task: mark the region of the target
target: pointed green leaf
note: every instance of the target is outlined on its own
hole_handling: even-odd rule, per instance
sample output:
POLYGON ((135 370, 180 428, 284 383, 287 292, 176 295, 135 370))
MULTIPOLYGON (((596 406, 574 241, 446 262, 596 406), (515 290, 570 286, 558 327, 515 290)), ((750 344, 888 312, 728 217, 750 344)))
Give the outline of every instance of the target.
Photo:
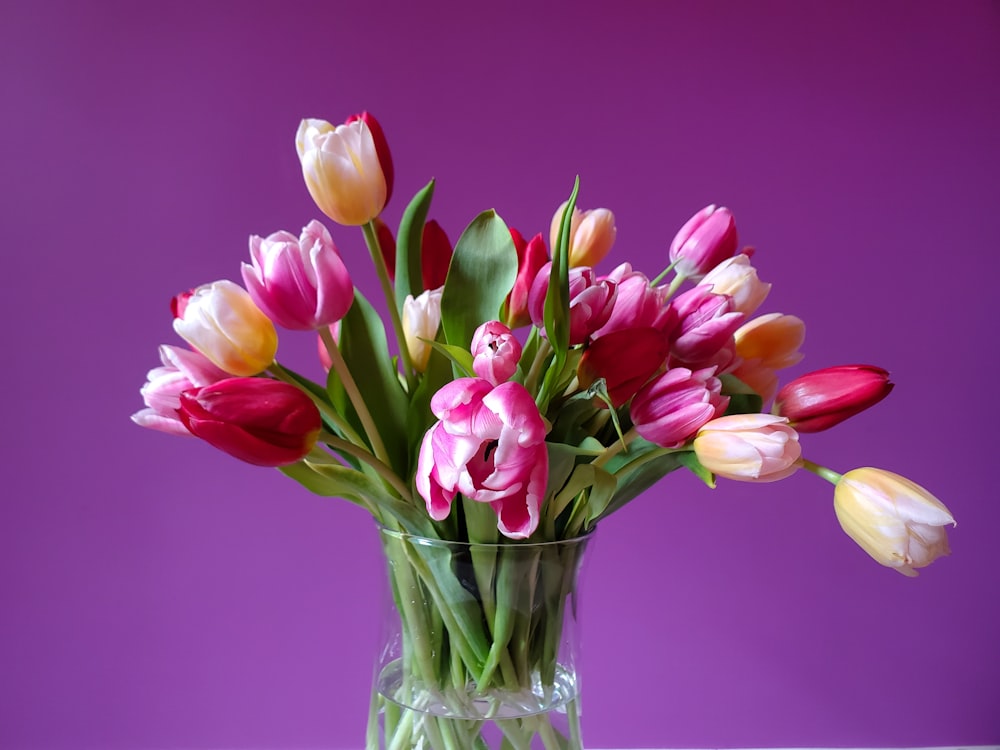
POLYGON ((427 185, 414 196, 401 217, 398 234, 396 239, 395 294, 397 309, 402 310, 403 303, 407 295, 417 296, 423 291, 422 284, 421 250, 423 230, 433 195, 435 183, 432 179, 427 185))

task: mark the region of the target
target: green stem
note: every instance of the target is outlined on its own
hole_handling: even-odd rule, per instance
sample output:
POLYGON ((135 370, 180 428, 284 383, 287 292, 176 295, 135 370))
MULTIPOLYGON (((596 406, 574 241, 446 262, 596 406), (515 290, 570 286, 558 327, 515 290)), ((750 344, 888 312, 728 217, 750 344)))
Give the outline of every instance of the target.
POLYGON ((536 394, 538 387, 537 382, 553 349, 547 339, 541 338, 538 344, 537 352, 526 377, 524 384, 529 393, 536 394))
POLYGON ((660 284, 667 275, 676 265, 677 261, 675 261, 670 264, 654 279, 650 282, 650 286, 654 287, 660 284))
POLYGON ((638 437, 638 433, 633 426, 621 439, 616 441, 606 448, 592 463, 596 467, 601 468, 612 458, 616 455, 627 449, 628 445, 638 437))
POLYGON ((396 304, 395 294, 381 250, 373 220, 363 226, 365 241, 373 260, 394 331, 408 387, 408 392, 412 393, 416 386, 416 372, 406 342, 399 309, 396 304))
POLYGON ((828 468, 815 463, 801 457, 798 464, 803 468, 828 481, 833 484, 837 484, 840 480, 842 475, 828 468))

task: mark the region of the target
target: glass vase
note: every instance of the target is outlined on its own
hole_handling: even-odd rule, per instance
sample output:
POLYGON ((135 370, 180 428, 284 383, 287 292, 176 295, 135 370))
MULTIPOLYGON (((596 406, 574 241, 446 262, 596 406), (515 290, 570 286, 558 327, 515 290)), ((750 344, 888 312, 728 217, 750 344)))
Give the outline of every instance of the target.
POLYGON ((367 750, 489 750, 582 750, 578 655, 579 575, 589 537, 542 543, 469 544, 430 539, 379 528, 387 568, 382 633, 375 666, 366 744, 367 750))

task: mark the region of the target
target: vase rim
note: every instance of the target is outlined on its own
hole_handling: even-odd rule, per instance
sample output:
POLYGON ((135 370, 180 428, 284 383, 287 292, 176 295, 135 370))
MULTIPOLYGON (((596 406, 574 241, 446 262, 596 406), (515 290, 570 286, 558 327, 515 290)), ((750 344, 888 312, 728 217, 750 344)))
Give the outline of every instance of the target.
POLYGON ((556 539, 540 541, 518 540, 510 539, 506 541, 490 542, 481 543, 435 537, 427 537, 422 535, 390 528, 376 521, 375 525, 380 534, 399 539, 409 539, 428 546, 439 545, 458 547, 541 548, 557 545, 576 544, 591 540, 597 529, 596 525, 584 533, 562 539, 556 539))

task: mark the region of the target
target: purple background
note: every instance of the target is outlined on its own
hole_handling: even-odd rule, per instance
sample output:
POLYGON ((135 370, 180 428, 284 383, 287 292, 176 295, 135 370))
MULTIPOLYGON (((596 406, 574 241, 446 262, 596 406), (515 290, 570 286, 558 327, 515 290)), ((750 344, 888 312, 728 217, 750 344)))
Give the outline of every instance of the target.
MULTIPOLYGON (((142 430, 129 421, 159 343, 174 343, 167 301, 178 291, 218 278, 237 278, 249 234, 299 228, 318 215, 302 185, 292 137, 304 115, 338 121, 365 107, 378 114, 398 165, 396 194, 385 215, 395 224, 408 197, 433 176, 439 180, 433 213, 454 239, 476 213, 491 206, 526 235, 543 229, 579 172, 582 207, 612 207, 620 230, 613 258, 658 273, 672 232, 692 213, 711 201, 729 205, 772 293, 763 311, 795 313, 809 324, 802 371, 839 363, 872 362, 890 368, 898 387, 887 401, 834 432, 805 438, 806 455, 839 470, 872 464, 907 475, 945 499, 957 518, 952 554, 911 581, 870 561, 838 528, 828 485, 807 474, 770 486, 722 484, 713 494, 687 476, 674 476, 604 524, 592 556, 585 592, 585 737, 589 747, 891 746, 1000 744, 1000 509, 995 492, 997 211, 1000 164, 1000 6, 996 1, 837 3, 764 2, 536 4, 309 2, 243 3, 15 2, 2 10, 3 192, 3 495, 0 518, 0 745, 6 748, 350 748, 362 740, 373 652, 379 560, 370 521, 352 505, 311 495, 273 471, 242 465, 200 443, 142 430)), ((315 373, 311 337, 285 334, 278 356, 315 373)), ((332 228, 353 269, 367 268, 359 232, 332 228)), ((357 271, 358 284, 375 296, 372 274, 357 271)))

